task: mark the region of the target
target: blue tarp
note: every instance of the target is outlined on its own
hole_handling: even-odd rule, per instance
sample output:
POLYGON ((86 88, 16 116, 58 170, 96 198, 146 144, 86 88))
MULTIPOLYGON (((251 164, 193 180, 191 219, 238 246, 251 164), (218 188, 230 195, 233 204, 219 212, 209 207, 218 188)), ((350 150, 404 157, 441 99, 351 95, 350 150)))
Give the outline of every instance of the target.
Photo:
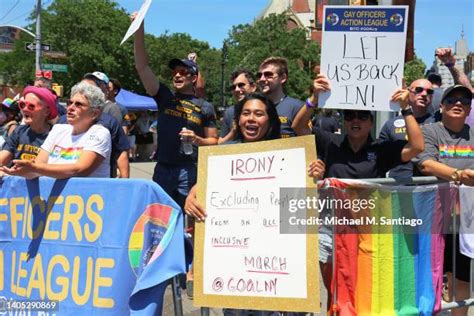
POLYGON ((126 107, 127 110, 133 111, 152 110, 157 111, 157 104, 153 98, 133 93, 122 88, 116 97, 116 102, 126 107))

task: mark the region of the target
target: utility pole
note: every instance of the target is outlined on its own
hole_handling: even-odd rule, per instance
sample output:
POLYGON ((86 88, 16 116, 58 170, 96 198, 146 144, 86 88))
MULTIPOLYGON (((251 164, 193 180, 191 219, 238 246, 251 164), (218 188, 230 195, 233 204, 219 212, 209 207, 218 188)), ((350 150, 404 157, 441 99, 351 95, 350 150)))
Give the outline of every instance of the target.
POLYGON ((41 70, 41 0, 37 0, 36 9, 36 38, 35 36, 36 52, 35 50, 36 56, 35 62, 36 64, 36 71, 37 71, 41 70))
POLYGON ((224 108, 225 108, 226 105, 225 100, 225 82, 224 73, 225 67, 227 60, 227 43, 228 42, 224 41, 222 51, 221 71, 221 107, 224 108))

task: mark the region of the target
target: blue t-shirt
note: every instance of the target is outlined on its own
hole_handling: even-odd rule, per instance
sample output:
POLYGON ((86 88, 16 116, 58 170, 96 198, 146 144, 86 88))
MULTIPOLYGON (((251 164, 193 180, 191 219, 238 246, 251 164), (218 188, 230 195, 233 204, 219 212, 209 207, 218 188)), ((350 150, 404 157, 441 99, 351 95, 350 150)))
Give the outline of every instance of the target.
MULTIPOLYGON (((380 140, 387 140, 392 141, 401 140, 406 141, 407 139, 405 121, 403 116, 398 116, 387 121, 382 128, 379 137, 380 140)), ((399 180, 408 179, 414 176, 414 171, 413 164, 411 161, 404 163, 402 163, 389 171, 389 177, 399 180)), ((434 122, 434 116, 429 113, 422 117, 416 118, 417 122, 421 125, 434 122)))
POLYGON ((33 131, 29 125, 18 125, 15 129, 6 140, 6 142, 4 145, 3 150, 7 150, 13 154, 13 159, 28 160, 34 160, 39 152, 40 148, 47 136, 49 132, 41 133, 39 134, 33 131))
POLYGON ((297 114, 304 105, 302 101, 288 96, 284 96, 276 106, 276 109, 280 119, 281 125, 281 137, 284 138, 296 136, 296 134, 291 127, 295 118, 297 114))
POLYGON ((232 107, 227 108, 223 116, 223 123, 221 127, 220 134, 219 136, 222 138, 226 136, 231 130, 234 124, 235 106, 230 106, 232 107))
POLYGON ((161 84, 157 94, 153 97, 158 105, 157 134, 158 139, 157 160, 160 163, 175 165, 191 164, 197 162, 197 146, 194 145, 194 152, 190 155, 184 154, 182 147, 179 133, 183 127, 190 130, 193 130, 195 134, 201 137, 205 137, 204 132, 204 128, 216 128, 216 117, 214 109, 212 105, 203 99, 198 98, 193 95, 186 95, 172 92, 167 86, 161 84))

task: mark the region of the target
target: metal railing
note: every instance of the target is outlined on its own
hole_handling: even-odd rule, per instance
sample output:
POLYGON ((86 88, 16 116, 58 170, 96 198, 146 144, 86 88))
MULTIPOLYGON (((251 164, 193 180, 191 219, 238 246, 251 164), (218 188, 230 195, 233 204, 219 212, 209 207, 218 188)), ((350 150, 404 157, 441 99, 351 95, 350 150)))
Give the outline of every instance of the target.
MULTIPOLYGON (((433 177, 415 177, 403 181, 397 180, 390 178, 357 179, 357 180, 374 183, 385 185, 416 185, 429 184, 446 183, 446 181, 433 177)), ((442 302, 441 309, 440 311, 442 311, 469 306, 474 306, 474 297, 464 300, 456 301, 456 256, 453 255, 452 263, 453 271, 453 279, 452 283, 453 285, 452 293, 453 293, 451 302, 442 302)), ((180 289, 175 286, 173 288, 173 301, 181 306, 181 294, 176 292, 180 289)), ((200 311, 202 316, 210 316, 210 308, 206 307, 201 307, 200 311)), ((455 235, 457 230, 457 224, 456 215, 453 218, 453 235, 455 235)), ((175 306, 175 315, 182 316, 182 307, 175 306)), ((237 316, 244 315, 245 311, 241 311, 235 310, 235 315, 237 316)), ((457 240, 453 238, 453 253, 455 255, 456 244, 457 240)), ((337 302, 337 291, 334 291, 333 296, 333 302, 337 302)), ((290 312, 286 313, 282 313, 282 315, 301 315, 301 313, 293 313, 290 312)), ((335 247, 333 247, 333 258, 335 258, 335 247)), ((335 264, 333 264, 333 275, 335 275, 335 264)), ((266 316, 269 312, 263 312, 262 316, 266 316)), ((307 315, 314 315, 314 313, 307 313, 307 315)), ((336 311, 333 315, 337 315, 336 311)), ((472 276, 473 271, 471 271, 472 276)))

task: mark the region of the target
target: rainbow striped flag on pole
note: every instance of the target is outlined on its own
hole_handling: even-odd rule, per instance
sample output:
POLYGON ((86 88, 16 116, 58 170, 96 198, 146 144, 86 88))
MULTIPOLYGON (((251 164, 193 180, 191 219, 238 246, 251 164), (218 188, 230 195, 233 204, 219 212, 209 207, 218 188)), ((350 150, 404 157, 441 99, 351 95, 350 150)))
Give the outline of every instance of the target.
MULTIPOLYGON (((333 306, 339 315, 431 315, 440 309, 443 271, 443 261, 444 245, 443 228, 449 225, 447 220, 456 200, 457 189, 448 183, 435 185, 413 186, 385 186, 359 181, 343 181, 335 179, 328 179, 329 187, 333 189, 335 197, 355 199, 362 198, 375 200, 375 221, 379 224, 360 227, 352 227, 346 230, 336 229, 334 238, 336 273, 333 278, 332 293, 336 292, 337 299, 333 306), (399 225, 381 225, 388 218, 403 218, 423 221, 423 228, 416 230, 399 225)), ((357 217, 365 216, 359 213, 357 217)))

